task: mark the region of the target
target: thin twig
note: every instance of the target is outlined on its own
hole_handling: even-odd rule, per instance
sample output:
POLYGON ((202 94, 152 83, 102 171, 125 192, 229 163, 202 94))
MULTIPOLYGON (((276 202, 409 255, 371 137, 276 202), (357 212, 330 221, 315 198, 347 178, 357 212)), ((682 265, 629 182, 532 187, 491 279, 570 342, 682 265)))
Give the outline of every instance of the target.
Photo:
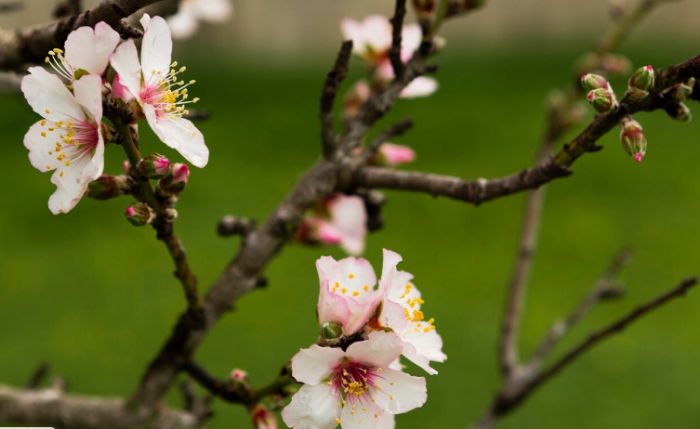
POLYGON ((324 157, 328 158, 334 153, 337 145, 333 116, 333 107, 340 85, 347 74, 350 56, 352 51, 353 42, 350 40, 343 42, 339 51, 335 62, 332 68, 329 72, 323 85, 320 106, 321 138, 324 157))
POLYGON ((392 30, 392 43, 389 52, 389 57, 394 74, 396 77, 400 77, 404 71, 404 65, 401 56, 403 26, 406 12, 406 0, 395 0, 395 9, 393 17, 391 18, 392 30))

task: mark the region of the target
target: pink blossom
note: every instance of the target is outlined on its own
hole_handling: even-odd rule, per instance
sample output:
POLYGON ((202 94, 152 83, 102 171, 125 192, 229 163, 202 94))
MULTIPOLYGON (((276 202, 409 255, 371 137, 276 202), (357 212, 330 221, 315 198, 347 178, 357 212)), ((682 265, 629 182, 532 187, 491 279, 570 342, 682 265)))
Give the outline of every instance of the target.
POLYGON ((189 100, 188 87, 196 81, 185 82, 179 79, 178 75, 185 71, 184 67, 176 69, 177 63, 171 63, 172 43, 170 29, 163 18, 157 16, 152 18, 145 13, 141 21, 145 31, 142 44, 140 60, 134 41, 128 40, 119 46, 111 58, 111 64, 119 76, 119 80, 137 100, 149 125, 162 142, 176 150, 195 166, 203 167, 208 163, 209 151, 205 144, 203 134, 188 120, 183 117, 187 112, 186 106, 199 100, 197 98, 189 100))
POLYGON ((415 152, 410 147, 389 143, 384 143, 379 147, 378 154, 380 159, 379 160, 382 165, 395 166, 402 164, 413 162, 415 159, 415 152))
POLYGON ((393 333, 375 332, 367 340, 353 343, 345 350, 315 345, 298 352, 292 360, 292 376, 304 385, 293 397, 291 403, 281 411, 284 422, 292 428, 332 429, 338 425, 347 429, 394 429, 394 416, 421 407, 427 400, 425 378, 411 376, 389 366, 399 357, 402 348, 400 339, 393 333))

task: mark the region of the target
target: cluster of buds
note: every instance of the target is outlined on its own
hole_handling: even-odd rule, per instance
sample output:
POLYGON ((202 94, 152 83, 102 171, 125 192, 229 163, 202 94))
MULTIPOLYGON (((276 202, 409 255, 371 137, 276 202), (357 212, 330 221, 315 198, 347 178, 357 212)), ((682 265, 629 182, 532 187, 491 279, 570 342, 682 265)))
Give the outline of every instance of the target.
POLYGON ((603 76, 597 74, 589 73, 582 76, 581 83, 584 89, 588 91, 587 95, 587 99, 592 106, 600 113, 607 113, 616 109, 619 105, 616 97, 611 85, 603 76))
POLYGON ((640 163, 646 154, 647 144, 647 140, 640 124, 630 116, 624 116, 620 122, 620 139, 622 146, 626 153, 633 157, 636 162, 640 163))
POLYGON ((642 100, 648 96, 650 90, 654 87, 655 81, 655 74, 654 69, 651 65, 647 65, 636 70, 630 77, 628 81, 628 87, 624 97, 631 101, 638 101, 642 100))

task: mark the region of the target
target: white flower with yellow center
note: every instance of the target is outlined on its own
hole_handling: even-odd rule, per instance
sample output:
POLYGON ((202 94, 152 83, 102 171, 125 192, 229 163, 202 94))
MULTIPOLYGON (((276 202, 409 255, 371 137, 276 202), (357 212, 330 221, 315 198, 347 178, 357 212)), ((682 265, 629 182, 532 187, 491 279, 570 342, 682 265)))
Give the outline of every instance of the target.
POLYGON ((86 75, 73 82, 74 93, 70 92, 58 77, 39 67, 32 67, 22 81, 21 88, 24 95, 33 110, 44 118, 33 125, 25 135, 24 144, 29 151, 29 159, 33 166, 42 172, 55 171, 51 180, 58 188, 49 200, 49 209, 55 214, 68 212, 77 204, 87 189, 89 183, 102 175, 104 162, 104 143, 101 130, 102 110, 102 79, 96 75, 86 75))
POLYGON ((183 117, 188 113, 187 106, 191 103, 196 103, 198 99, 189 99, 188 87, 195 81, 184 82, 177 75, 185 71, 184 67, 177 69, 177 63, 171 63, 172 43, 170 29, 163 18, 157 16, 152 18, 145 13, 141 20, 144 30, 140 59, 134 41, 128 40, 119 46, 111 58, 112 67, 118 74, 120 82, 137 100, 149 125, 162 142, 176 150, 195 166, 204 167, 208 161, 209 151, 205 144, 203 135, 191 122, 183 117))
POLYGON ((430 374, 438 374, 430 365, 430 361, 443 362, 448 358, 442 351, 443 342, 434 325, 434 318, 426 320, 421 307, 424 302, 420 292, 412 282, 413 276, 409 273, 397 270, 396 267, 402 259, 397 253, 384 249, 384 262, 381 283, 385 293, 382 309, 379 319, 380 326, 392 329, 403 341, 403 348, 402 355, 423 369, 430 374))
POLYGON ((298 352, 292 360, 292 376, 304 385, 292 398, 291 402, 282 412, 283 421, 290 427, 298 429, 331 429, 339 425, 345 429, 394 429, 394 414, 401 414, 422 406, 427 399, 425 378, 412 376, 401 371, 390 368, 391 363, 399 357, 402 349, 401 341, 394 333, 374 332, 367 340, 353 343, 344 351, 340 348, 323 347, 316 345, 298 352))

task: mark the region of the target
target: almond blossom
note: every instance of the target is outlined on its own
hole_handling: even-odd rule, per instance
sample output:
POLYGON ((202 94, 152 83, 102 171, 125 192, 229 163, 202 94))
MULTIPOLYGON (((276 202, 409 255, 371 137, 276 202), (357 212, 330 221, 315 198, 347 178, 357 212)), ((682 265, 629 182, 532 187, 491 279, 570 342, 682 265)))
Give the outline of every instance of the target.
POLYGON ((226 21, 232 14, 233 8, 228 0, 181 0, 177 13, 168 18, 168 24, 175 39, 183 39, 191 37, 198 29, 200 21, 216 23, 220 23, 226 21))
POLYGON ((120 84, 128 89, 140 106, 149 125, 162 142, 176 150, 195 166, 204 167, 208 161, 209 152, 201 132, 188 120, 183 117, 187 112, 186 105, 197 102, 197 98, 189 100, 188 88, 194 81, 184 82, 177 77, 186 68, 175 69, 177 62, 171 64, 172 42, 170 30, 163 18, 157 16, 152 18, 145 13, 141 20, 144 31, 140 59, 133 39, 122 43, 111 57, 111 65, 118 74, 120 84))
POLYGON ((420 292, 411 281, 414 275, 396 269, 397 265, 403 259, 400 255, 390 250, 385 249, 383 270, 380 285, 385 292, 382 307, 382 311, 377 321, 379 326, 369 323, 374 328, 388 328, 395 332, 401 339, 403 343, 402 355, 423 369, 430 374, 438 374, 430 365, 430 361, 443 362, 448 358, 442 351, 443 342, 434 325, 434 319, 426 320, 421 307, 424 302, 420 292))
POLYGON ((378 305, 383 301, 383 290, 378 289, 376 275, 370 263, 366 260, 361 258, 349 257, 337 261, 331 257, 325 256, 318 259, 316 263, 320 285, 320 290, 317 309, 318 318, 321 325, 328 323, 336 323, 341 325, 343 335, 349 336, 361 330, 364 326, 375 313, 378 305))
POLYGON ((76 80, 85 74, 102 75, 107 67, 111 56, 120 41, 120 35, 104 22, 99 22, 94 29, 86 26, 78 28, 69 34, 64 45, 65 51, 57 48, 50 51, 46 61, 59 76, 69 82, 76 80))
MULTIPOLYGON (((376 80, 380 82, 390 82, 394 77, 394 73, 389 56, 392 40, 392 26, 389 20, 381 15, 369 15, 362 22, 347 18, 341 21, 341 31, 345 40, 353 40, 353 53, 363 59, 373 72, 376 80)), ((419 24, 404 25, 402 32, 402 43, 400 55, 403 62, 407 62, 419 48, 422 38, 422 34, 419 24)), ((401 93, 401 98, 410 98, 426 96, 430 95, 436 91, 438 86, 437 81, 429 77, 421 76, 414 79, 401 93)))
POLYGON ((413 162, 415 159, 415 152, 410 147, 387 142, 380 145, 374 160, 373 160, 376 164, 388 166, 396 166, 407 163, 413 162))
POLYGON ((291 403, 282 410, 282 418, 287 425, 293 428, 331 429, 339 425, 347 429, 391 429, 395 426, 394 416, 421 407, 427 399, 425 378, 411 376, 399 370, 391 369, 390 365, 399 357, 402 347, 400 339, 394 333, 376 332, 367 340, 353 343, 344 351, 340 348, 323 347, 314 345, 297 353, 292 360, 292 376, 304 385, 292 398, 291 403))
POLYGON ((50 181, 58 187, 49 200, 49 208, 53 214, 67 213, 77 204, 87 189, 89 183, 102 175, 104 162, 104 142, 100 124, 102 119, 102 79, 95 75, 86 75, 73 82, 73 94, 57 76, 39 67, 31 67, 28 75, 22 79, 21 88, 26 99, 34 111, 44 118, 31 126, 24 138, 24 145, 29 151, 30 162, 37 169, 43 172, 54 171, 50 181))
POLYGON ((354 255, 361 254, 364 250, 367 231, 367 213, 363 199, 357 196, 349 196, 342 194, 335 194, 325 200, 308 214, 301 224, 297 234, 298 239, 312 243, 316 242, 329 245, 339 245, 348 253, 354 255))

